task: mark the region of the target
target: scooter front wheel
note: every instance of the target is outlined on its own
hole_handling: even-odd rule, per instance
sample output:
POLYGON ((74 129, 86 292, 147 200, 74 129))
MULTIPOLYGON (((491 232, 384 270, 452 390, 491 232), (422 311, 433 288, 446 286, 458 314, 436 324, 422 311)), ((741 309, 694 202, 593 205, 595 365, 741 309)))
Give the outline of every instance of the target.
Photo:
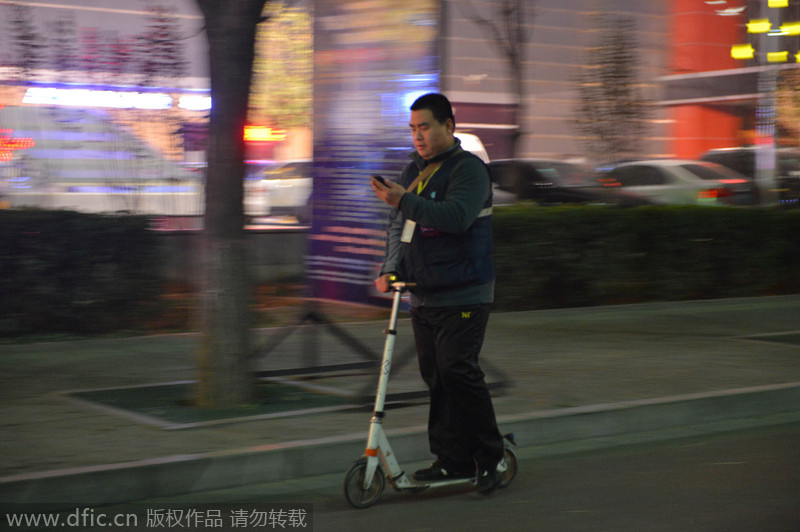
POLYGON ((349 503, 356 508, 366 508, 378 501, 385 486, 385 479, 380 468, 377 469, 368 487, 364 488, 364 479, 367 465, 367 461, 364 457, 354 463, 347 472, 344 483, 344 493, 349 503))

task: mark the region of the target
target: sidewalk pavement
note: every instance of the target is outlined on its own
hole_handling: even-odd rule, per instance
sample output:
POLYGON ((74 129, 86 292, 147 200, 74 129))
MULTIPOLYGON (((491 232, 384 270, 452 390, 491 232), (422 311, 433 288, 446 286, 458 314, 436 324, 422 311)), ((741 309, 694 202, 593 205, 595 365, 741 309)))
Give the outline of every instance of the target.
MULTIPOLYGON (((800 421, 800 296, 772 297, 632 305, 492 314, 481 359, 490 382, 506 384, 495 391, 495 408, 502 431, 513 431, 520 446, 548 453, 612 445, 621 438, 637 441, 726 430, 732 427, 800 421)), ((309 412, 305 414, 179 428, 73 399, 69 392, 193 380, 195 336, 179 335, 0 345, 0 498, 4 503, 113 504, 316 475, 345 471, 363 453, 371 412, 370 406, 309 412)), ((316 325, 297 328, 260 362, 263 370, 364 362, 363 355, 316 325)), ((428 459, 425 431, 427 404, 411 399, 388 410, 384 423, 396 454, 406 463, 428 459)), ((406 318, 400 322, 390 393, 422 391, 412 354, 410 326, 406 318)), ((296 383, 351 393, 370 389, 377 376, 351 371, 314 379, 297 379, 296 383)), ((380 356, 384 338, 382 321, 343 325, 344 330, 380 356)), ((280 331, 264 330, 258 339, 275 338, 280 331)))

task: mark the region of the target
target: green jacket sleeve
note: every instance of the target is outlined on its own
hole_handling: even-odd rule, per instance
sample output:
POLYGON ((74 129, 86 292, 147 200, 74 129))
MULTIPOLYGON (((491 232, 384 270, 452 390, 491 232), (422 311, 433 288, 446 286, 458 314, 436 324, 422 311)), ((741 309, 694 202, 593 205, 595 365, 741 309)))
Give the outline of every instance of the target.
POLYGON ((419 197, 412 193, 407 193, 402 197, 399 208, 404 218, 411 219, 424 226, 450 233, 463 233, 470 227, 478 216, 491 192, 490 181, 485 165, 478 159, 470 157, 460 161, 450 176, 445 200, 431 200, 419 197))

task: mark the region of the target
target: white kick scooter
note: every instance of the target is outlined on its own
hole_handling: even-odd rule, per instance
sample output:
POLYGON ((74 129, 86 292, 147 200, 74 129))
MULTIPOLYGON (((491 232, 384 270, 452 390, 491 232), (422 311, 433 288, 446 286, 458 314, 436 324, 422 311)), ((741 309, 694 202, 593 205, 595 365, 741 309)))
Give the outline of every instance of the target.
MULTIPOLYGON (((388 380, 391 368, 393 350, 396 337, 396 328, 401 297, 403 293, 412 283, 393 282, 391 286, 394 293, 389 328, 384 331, 386 338, 373 415, 370 426, 367 447, 363 456, 352 465, 345 476, 344 491, 348 501, 354 508, 366 508, 377 502, 381 495, 387 478, 395 489, 402 492, 418 492, 431 488, 476 483, 475 477, 444 480, 428 482, 419 482, 410 477, 402 470, 392 449, 382 425, 388 380)), ((505 435, 505 451, 504 456, 505 470, 502 474, 498 487, 502 488, 508 486, 517 473, 517 458, 509 444, 514 444, 513 435, 505 435)))

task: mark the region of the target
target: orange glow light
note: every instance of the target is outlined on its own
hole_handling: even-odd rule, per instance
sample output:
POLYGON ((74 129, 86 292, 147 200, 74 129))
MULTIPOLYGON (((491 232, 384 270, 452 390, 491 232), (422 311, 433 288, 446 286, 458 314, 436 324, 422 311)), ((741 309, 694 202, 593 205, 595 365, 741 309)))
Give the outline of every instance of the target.
POLYGON ((250 142, 279 142, 286 139, 286 130, 282 129, 274 129, 270 127, 262 126, 245 126, 244 131, 244 140, 250 142))
POLYGON ((28 149, 34 147, 35 143, 33 139, 29 137, 12 137, 9 135, 13 134, 13 130, 9 129, 0 129, 0 160, 5 161, 9 161, 12 159, 14 151, 28 149))

